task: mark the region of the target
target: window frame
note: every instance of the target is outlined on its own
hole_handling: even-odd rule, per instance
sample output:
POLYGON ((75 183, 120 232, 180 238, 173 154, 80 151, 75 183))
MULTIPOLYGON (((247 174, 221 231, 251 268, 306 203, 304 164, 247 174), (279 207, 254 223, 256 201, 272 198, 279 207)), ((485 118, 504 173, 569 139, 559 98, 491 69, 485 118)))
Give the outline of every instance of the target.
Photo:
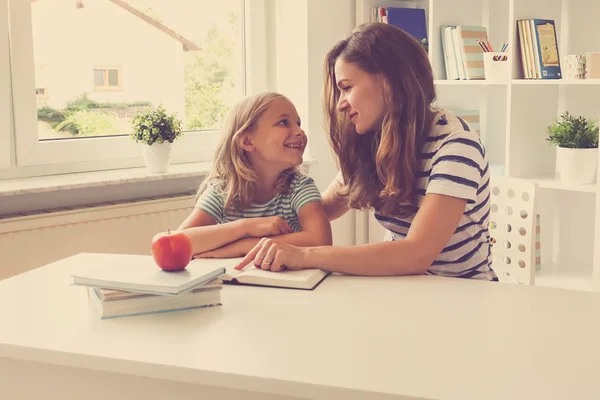
MULTIPOLYGON (((11 103, 10 70, 10 66, 8 62, 2 62, 0 65, 0 168, 10 168, 11 146, 11 130, 10 123, 11 103)), ((9 36, 8 25, 8 7, 7 0, 0 0, 0 36, 3 40, 0 40, 0 59, 5 60, 9 60, 9 47, 8 40, 9 36)))
MULTIPOLYGON (((11 98, 14 116, 15 157, 17 169, 39 171, 39 167, 44 166, 44 175, 56 173, 75 172, 145 166, 140 145, 126 136, 81 138, 39 141, 37 127, 37 101, 35 93, 35 73, 31 16, 31 5, 30 1, 12 0, 0 0, 2 2, 8 1, 9 17, 1 20, 11 19, 8 24, 19 28, 6 33, 10 35, 10 65, 13 93, 11 98)), ((242 12, 243 56, 243 75, 242 86, 244 95, 248 94, 250 85, 252 92, 266 90, 267 79, 263 71, 267 56, 267 52, 262 51, 257 55, 250 56, 252 47, 259 46, 265 42, 267 28, 264 23, 266 11, 266 0, 239 0, 242 12)), ((212 160, 219 136, 219 130, 206 130, 192 133, 188 132, 174 142, 172 153, 172 163, 199 162, 212 160)), ((0 107, 1 114, 7 107, 0 107)))
POLYGON ((122 76, 122 68, 118 66, 95 66, 92 70, 92 75, 98 70, 103 70, 103 79, 106 84, 107 85, 97 86, 95 82, 94 76, 92 76, 93 82, 94 91, 98 92, 113 91, 123 91, 122 76), (117 71, 117 80, 118 84, 114 86, 111 86, 109 80, 109 71, 117 71))

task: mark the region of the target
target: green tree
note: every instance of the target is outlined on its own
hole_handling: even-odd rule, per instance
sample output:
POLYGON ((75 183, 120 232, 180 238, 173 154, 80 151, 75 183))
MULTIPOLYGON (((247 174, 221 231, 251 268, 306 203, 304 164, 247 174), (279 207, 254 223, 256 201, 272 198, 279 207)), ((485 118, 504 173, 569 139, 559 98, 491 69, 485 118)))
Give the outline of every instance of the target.
MULTIPOLYGON (((234 40, 223 32, 221 28, 214 24, 210 28, 205 40, 201 45, 201 50, 189 55, 193 58, 185 66, 185 89, 186 129, 209 129, 219 127, 229 108, 226 103, 224 94, 235 87, 235 83, 232 79, 230 68, 233 64, 234 50, 234 40)), ((230 17, 230 21, 235 19, 230 17)))

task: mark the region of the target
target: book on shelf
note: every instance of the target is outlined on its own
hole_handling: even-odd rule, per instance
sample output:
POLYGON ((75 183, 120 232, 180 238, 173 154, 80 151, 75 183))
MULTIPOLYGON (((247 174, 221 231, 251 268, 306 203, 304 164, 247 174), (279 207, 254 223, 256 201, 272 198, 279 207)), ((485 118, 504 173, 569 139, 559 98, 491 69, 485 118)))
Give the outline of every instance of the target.
POLYGON ((561 79, 562 75, 561 68, 558 45, 554 20, 534 18, 535 19, 521 19, 517 20, 517 32, 523 77, 526 79, 561 79))
POLYGON ((403 30, 419 41, 424 47, 427 52, 429 50, 428 42, 426 16, 425 9, 419 8, 387 7, 373 7, 372 12, 371 21, 386 23, 397 27, 403 30))
POLYGON ((463 25, 441 25, 440 30, 442 46, 442 50, 447 80, 474 80, 485 79, 485 75, 483 57, 483 50, 477 41, 488 42, 488 37, 487 28, 483 26, 463 25))
POLYGON ((184 270, 168 272, 160 269, 151 255, 112 254, 108 253, 80 253, 66 259, 71 266, 71 275, 73 279, 72 285, 94 286, 98 288, 166 295, 180 295, 192 289, 215 279, 225 272, 227 266, 231 266, 231 261, 224 259, 192 259, 184 270))
MULTIPOLYGON (((232 267, 228 267, 226 272, 220 278, 224 284, 232 284, 273 287, 294 289, 313 290, 330 274, 319 269, 285 270, 278 272, 267 271, 256 267, 251 263, 241 270, 237 270, 232 267)), ((242 258, 235 259, 234 266, 242 260, 242 258)))
POLYGON ((88 287, 88 296, 93 307, 99 314, 102 319, 116 318, 159 313, 171 312, 201 308, 222 306, 220 292, 222 288, 222 281, 215 279, 205 284, 195 288, 184 294, 177 296, 172 296, 133 292, 93 287, 88 287))

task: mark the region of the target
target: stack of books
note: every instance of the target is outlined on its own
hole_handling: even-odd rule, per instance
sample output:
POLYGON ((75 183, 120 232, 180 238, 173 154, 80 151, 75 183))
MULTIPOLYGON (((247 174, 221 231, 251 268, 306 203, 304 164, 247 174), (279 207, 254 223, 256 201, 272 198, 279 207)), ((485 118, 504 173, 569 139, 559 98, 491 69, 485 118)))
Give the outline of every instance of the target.
POLYGON ((524 79, 562 79, 561 69, 555 24, 554 20, 534 18, 536 19, 521 19, 517 21, 517 31, 520 48, 521 62, 524 79))
POLYGON ((220 293, 222 288, 221 276, 231 264, 231 260, 212 260, 208 263, 204 260, 192 260, 184 270, 173 272, 162 271, 156 264, 152 256, 140 255, 96 253, 81 253, 71 257, 73 285, 86 286, 89 300, 102 319, 195 309, 222 305, 220 293))

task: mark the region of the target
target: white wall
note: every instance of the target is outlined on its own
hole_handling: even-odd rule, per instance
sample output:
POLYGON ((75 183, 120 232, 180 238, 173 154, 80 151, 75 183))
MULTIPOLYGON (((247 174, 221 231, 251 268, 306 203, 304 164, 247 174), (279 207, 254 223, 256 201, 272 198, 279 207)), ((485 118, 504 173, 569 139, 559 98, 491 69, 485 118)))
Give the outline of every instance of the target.
MULTIPOLYGON (((315 180, 320 190, 323 192, 337 173, 337 167, 325 134, 322 103, 323 83, 323 64, 326 53, 336 42, 346 37, 355 26, 355 0, 278 0, 276 4, 277 42, 276 52, 277 75, 274 89, 289 97, 295 104, 303 121, 303 125, 309 137, 309 146, 306 157, 316 158, 318 163, 310 167, 309 173, 315 180)), ((333 223, 334 243, 338 245, 349 245, 354 243, 355 236, 354 221, 354 212, 349 213, 333 223)))
MULTIPOLYGON (((310 117, 308 130, 311 134, 311 141, 310 154, 318 160, 318 165, 313 170, 313 177, 321 190, 325 189, 338 172, 336 164, 324 130, 323 109, 322 105, 324 74, 324 59, 326 54, 333 45, 350 34, 355 25, 355 0, 329 0, 325 1, 313 0, 308 0, 308 70, 309 78, 308 91, 309 103, 308 108, 310 117)), ((342 245, 353 244, 355 239, 355 216, 353 211, 333 223, 334 237, 335 244, 342 245)))

